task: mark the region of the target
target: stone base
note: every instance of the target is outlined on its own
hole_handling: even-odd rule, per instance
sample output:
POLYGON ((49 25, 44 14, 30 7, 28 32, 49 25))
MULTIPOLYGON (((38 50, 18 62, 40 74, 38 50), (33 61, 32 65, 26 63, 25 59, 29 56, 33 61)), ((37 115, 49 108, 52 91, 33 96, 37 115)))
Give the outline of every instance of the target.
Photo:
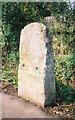
POLYGON ((20 72, 19 70, 20 74, 19 74, 18 89, 18 96, 20 96, 35 103, 36 104, 41 106, 44 107, 45 100, 44 85, 43 75, 29 72, 28 71, 24 71, 24 73, 22 76, 23 71, 20 72))

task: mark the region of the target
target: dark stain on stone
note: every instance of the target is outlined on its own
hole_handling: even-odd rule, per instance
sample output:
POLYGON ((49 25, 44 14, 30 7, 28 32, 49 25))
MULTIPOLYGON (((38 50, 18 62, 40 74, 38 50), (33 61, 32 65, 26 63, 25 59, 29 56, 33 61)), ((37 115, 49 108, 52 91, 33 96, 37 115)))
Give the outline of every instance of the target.
POLYGON ((21 65, 24 67, 25 67, 25 64, 21 65))
POLYGON ((38 67, 36 67, 36 70, 38 70, 38 67))

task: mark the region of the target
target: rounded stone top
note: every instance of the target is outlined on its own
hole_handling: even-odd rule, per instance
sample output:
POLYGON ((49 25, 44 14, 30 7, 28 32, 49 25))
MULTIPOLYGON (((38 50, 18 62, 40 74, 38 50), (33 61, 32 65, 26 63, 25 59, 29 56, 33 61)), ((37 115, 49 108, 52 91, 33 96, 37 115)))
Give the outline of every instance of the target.
POLYGON ((31 23, 25 26, 24 29, 26 29, 33 26, 39 26, 43 28, 44 29, 46 29, 46 26, 42 23, 36 22, 32 22, 34 23, 31 23))

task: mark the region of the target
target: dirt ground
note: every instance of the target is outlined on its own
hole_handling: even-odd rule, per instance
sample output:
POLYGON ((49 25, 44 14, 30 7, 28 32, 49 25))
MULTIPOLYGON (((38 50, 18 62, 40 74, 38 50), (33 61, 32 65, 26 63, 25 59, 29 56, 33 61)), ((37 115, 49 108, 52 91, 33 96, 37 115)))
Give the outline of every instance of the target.
MULTIPOLYGON (((1 96, 3 96, 2 103, 4 104, 3 107, 3 117, 14 117, 12 116, 16 117, 21 118, 21 117, 26 118, 26 117, 31 118, 31 117, 36 118, 47 118, 45 117, 49 118, 53 118, 51 117, 55 118, 59 118, 63 120, 75 120, 75 105, 69 104, 71 105, 57 105, 53 107, 46 108, 44 109, 45 108, 40 108, 40 107, 33 104, 28 101, 25 100, 21 98, 18 98, 17 92, 17 88, 13 85, 8 82, 3 81, 2 87, 2 91, 3 95, 1 96), (18 111, 16 115, 13 114, 12 111, 14 111, 14 108, 13 106, 17 107, 16 108, 15 110, 17 111, 18 111), (11 109, 9 111, 5 113, 4 111, 7 111, 7 109, 11 109), (18 104, 20 104, 19 108, 18 105, 18 104), (8 104, 6 104, 7 102, 8 100, 8 104), (13 104, 16 103, 15 105, 13 104), (12 113, 11 115, 10 112, 12 113)), ((14 113, 16 113, 15 111, 14 113)))
POLYGON ((29 102, 25 102, 24 99, 9 95, 8 95, 4 93, 0 93, 0 98, 2 94, 2 118, 53 118, 53 116, 47 114, 43 111, 42 111, 40 107, 37 107, 29 102))

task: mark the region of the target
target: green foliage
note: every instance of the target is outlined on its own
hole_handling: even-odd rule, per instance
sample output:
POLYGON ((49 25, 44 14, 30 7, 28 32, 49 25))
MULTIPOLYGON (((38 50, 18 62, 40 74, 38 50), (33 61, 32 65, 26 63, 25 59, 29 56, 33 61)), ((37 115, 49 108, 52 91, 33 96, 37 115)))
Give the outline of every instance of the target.
POLYGON ((75 57, 72 55, 66 55, 68 56, 64 56, 63 58, 55 58, 55 78, 56 80, 60 79, 61 80, 65 80, 67 84, 68 86, 69 84, 69 80, 71 80, 73 76, 74 75, 73 70, 75 67, 75 63, 74 65, 75 61, 75 57))
POLYGON ((56 80, 56 102, 60 104, 60 103, 64 103, 68 104, 74 102, 75 102, 75 90, 68 86, 66 86, 63 84, 62 83, 60 80, 56 80))
POLYGON ((5 81, 7 81, 14 85, 15 85, 16 88, 18 85, 18 80, 17 69, 14 67, 13 69, 10 64, 9 68, 7 64, 7 66, 3 66, 3 68, 2 79, 5 81))
POLYGON ((17 52, 19 48, 19 44, 20 32, 24 26, 32 22, 38 21, 38 22, 43 20, 44 18, 45 17, 50 16, 52 14, 58 18, 58 15, 60 19, 59 13, 61 16, 61 14, 68 15, 63 11, 68 10, 68 14, 70 12, 68 8, 68 4, 66 2, 62 3, 58 2, 50 2, 52 3, 47 2, 43 3, 45 2, 34 2, 36 3, 32 2, 33 3, 28 2, 23 3, 19 2, 21 3, 13 2, 15 3, 8 2, 6 3, 2 3, 2 19, 3 31, 2 29, 3 33, 3 42, 7 50, 7 53, 11 51, 13 51, 13 49, 17 50, 17 52), (62 9, 63 8, 65 9, 62 9))
MULTIPOLYGON (((38 21, 39 21, 43 18, 42 17, 40 14, 39 7, 39 3, 34 3, 36 4, 32 3, 11 3, 7 2, 9 3, 2 3, 2 13, 3 11, 2 18, 2 42, 3 56, 5 60, 4 63, 6 60, 6 59, 10 58, 11 61, 11 58, 13 55, 14 53, 15 55, 17 51, 18 53, 19 47, 20 33, 23 27, 31 22, 38 21), (13 51, 13 54, 12 53, 13 51), (10 56, 11 54, 11 57, 10 56)), ((18 58, 13 58, 16 59, 18 58)), ((12 64, 12 61, 11 62, 12 64)))
POLYGON ((19 53, 14 51, 12 52, 7 56, 9 58, 7 58, 10 65, 11 63, 11 66, 15 66, 16 67, 19 63, 19 53))

